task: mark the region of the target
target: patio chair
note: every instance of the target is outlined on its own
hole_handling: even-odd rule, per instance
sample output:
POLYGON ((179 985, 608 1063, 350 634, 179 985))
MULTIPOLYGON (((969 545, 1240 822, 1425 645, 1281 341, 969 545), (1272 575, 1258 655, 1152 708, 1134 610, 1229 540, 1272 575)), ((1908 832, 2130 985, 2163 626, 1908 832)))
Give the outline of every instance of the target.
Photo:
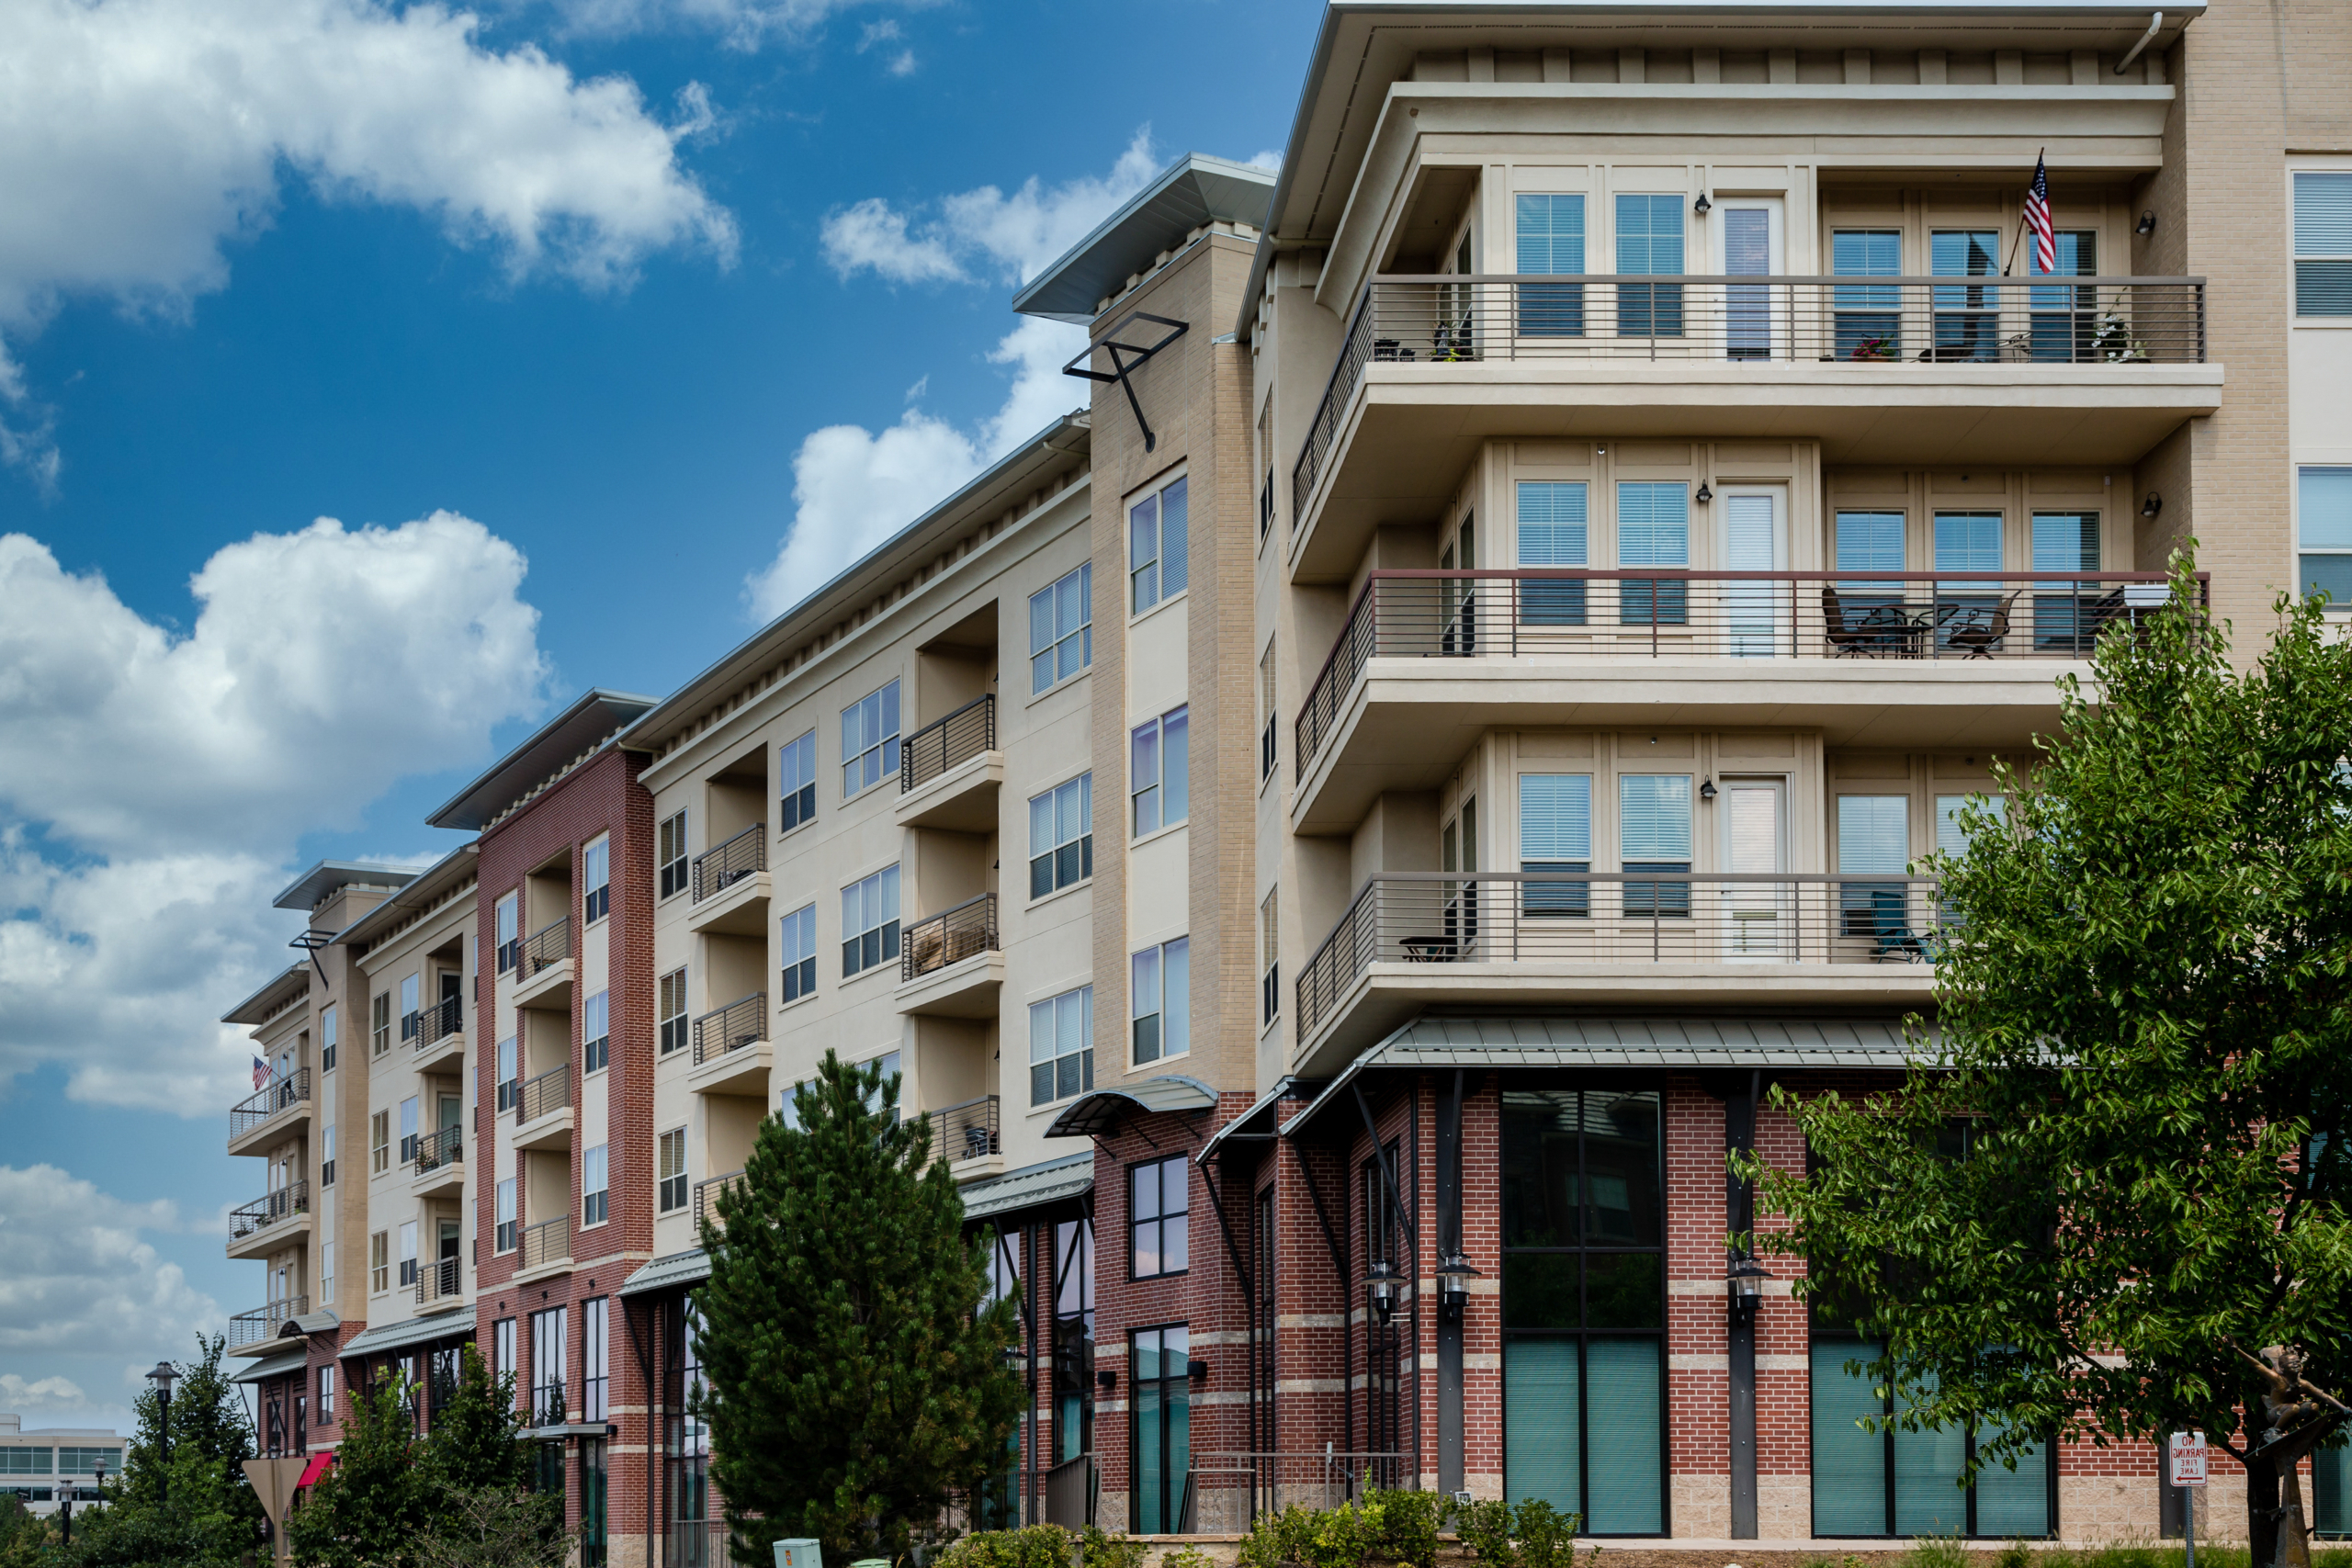
POLYGON ((2008 634, 2012 608, 2018 594, 2013 592, 1989 609, 1965 610, 1952 616, 1945 638, 1949 646, 1962 649, 1965 658, 1990 658, 2008 634))

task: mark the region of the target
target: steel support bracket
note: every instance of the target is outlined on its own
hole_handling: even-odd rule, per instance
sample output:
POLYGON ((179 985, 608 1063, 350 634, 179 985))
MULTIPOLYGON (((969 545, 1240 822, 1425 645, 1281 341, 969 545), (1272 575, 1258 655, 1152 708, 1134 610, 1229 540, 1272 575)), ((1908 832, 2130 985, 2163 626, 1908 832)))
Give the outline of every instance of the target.
POLYGON ((1114 335, 1136 321, 1146 321, 1171 329, 1162 338, 1148 346, 1121 343, 1113 335, 1094 343, 1063 367, 1063 374, 1099 382, 1116 382, 1125 393, 1148 452, 1156 448, 1156 434, 1148 425, 1129 375, 1189 331, 1189 323, 1136 310, 1122 318, 1108 330, 1114 335), (1114 368, 1109 373, 1091 367, 1091 355, 1098 349, 1109 352, 1114 368))

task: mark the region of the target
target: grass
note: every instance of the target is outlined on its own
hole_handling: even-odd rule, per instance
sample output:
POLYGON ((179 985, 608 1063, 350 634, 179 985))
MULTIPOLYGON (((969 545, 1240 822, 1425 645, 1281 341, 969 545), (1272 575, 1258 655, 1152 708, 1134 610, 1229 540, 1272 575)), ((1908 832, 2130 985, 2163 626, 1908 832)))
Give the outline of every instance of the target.
MULTIPOLYGON (((1950 1538, 1920 1539, 1903 1560, 1903 1568, 1982 1568, 1989 1555, 1994 1568, 2185 1568, 2185 1551, 2175 1542, 2132 1541, 2087 1549, 2038 1546, 2021 1540, 2002 1546, 1975 1545, 1950 1538)), ((2244 1545, 2199 1545, 2197 1568, 2250 1568, 2249 1552, 2244 1545)), ((2313 1568, 2352 1568, 2352 1547, 2314 1544, 2312 1553, 2313 1568)), ((1804 1568, 1863 1568, 1863 1558, 1850 1555, 1843 1558, 1810 1557, 1804 1568)))

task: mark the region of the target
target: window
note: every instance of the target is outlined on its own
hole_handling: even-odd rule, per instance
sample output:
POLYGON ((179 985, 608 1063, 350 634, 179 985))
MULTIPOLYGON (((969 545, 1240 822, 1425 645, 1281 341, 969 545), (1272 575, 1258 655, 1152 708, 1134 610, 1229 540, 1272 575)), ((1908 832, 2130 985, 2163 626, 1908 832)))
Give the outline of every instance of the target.
MULTIPOLYGON (((1901 290, 1898 285, 1839 285, 1833 291, 1833 353, 1838 359, 1900 359, 1901 290)), ((1841 276, 1899 276, 1901 273, 1901 238, 1899 230, 1835 231, 1831 248, 1832 274, 1841 276)))
POLYGON ((894 864, 842 889, 842 974, 845 978, 898 958, 899 948, 899 868, 894 864))
POLYGON ((1033 695, 1091 667, 1091 566, 1089 562, 1029 598, 1033 695))
MULTIPOLYGON (((1689 567, 1689 486, 1681 483, 1621 481, 1618 485, 1618 559, 1620 567, 1689 567)), ((1627 580, 1622 581, 1620 620, 1623 625, 1680 626, 1688 621, 1687 585, 1682 580, 1627 580)))
POLYGON ((494 1321, 490 1373, 494 1386, 515 1378, 518 1371, 516 1358, 516 1325, 514 1318, 503 1318, 494 1321))
POLYGON ((375 995, 371 1003, 371 1046, 373 1055, 381 1056, 387 1053, 390 1045, 391 998, 390 992, 375 995))
POLYGON ((1190 1469, 1188 1330, 1184 1325, 1131 1331, 1131 1353, 1134 1529, 1144 1533, 1174 1532, 1188 1523, 1181 1518, 1190 1469))
POLYGON ((511 1037, 497 1043, 495 1103, 497 1111, 502 1114, 514 1106, 519 1091, 518 1039, 511 1037))
POLYGON ((1269 536, 1275 511, 1274 473, 1270 467, 1264 474, 1259 497, 1259 537, 1261 542, 1269 536))
MULTIPOLYGON (((1519 565, 1524 568, 1581 568, 1589 566, 1588 485, 1581 481, 1521 481, 1516 486, 1519 565)), ((1520 619, 1532 626, 1583 626, 1587 618, 1587 584, 1582 580, 1535 580, 1520 584, 1520 619)))
MULTIPOLYGON (((1991 360, 1998 357, 1998 288, 1981 285, 1934 288, 1932 319, 1934 356, 1939 360, 1991 360)), ((1999 233, 1996 231, 1940 231, 1930 234, 1930 273, 1937 277, 1986 277, 1999 274, 1999 233)))
POLYGON ((1091 1015, 1092 993, 1091 984, 1029 1006, 1032 1105, 1043 1105, 1092 1089, 1091 1015))
POLYGON ((390 1111, 378 1111, 370 1115, 371 1173, 381 1174, 389 1170, 390 1151, 390 1111))
MULTIPOLYGON (((1626 874, 1649 873, 1687 874, 1692 869, 1690 775, 1620 775, 1620 869, 1626 874)), ((1690 882, 1628 882, 1623 883, 1624 911, 1629 917, 1687 918, 1692 913, 1690 882)))
POLYGON ((789 1003, 814 993, 817 942, 814 903, 780 918, 780 946, 782 957, 782 1002, 789 1003))
POLYGON ((331 1423, 335 1419, 334 1411, 336 1368, 334 1364, 317 1368, 317 1411, 322 1423, 331 1423))
POLYGON ((1260 661, 1260 691, 1261 723, 1260 752, 1260 775, 1261 782, 1272 776, 1278 758, 1277 671, 1274 642, 1270 640, 1260 661))
POLYGON ((1280 994, 1279 984, 1278 887, 1269 891, 1261 907, 1259 923, 1261 985, 1261 1027, 1272 1023, 1279 1014, 1280 994))
MULTIPOLYGON (((1837 842, 1839 872, 1902 876, 1908 871, 1909 796, 1902 795, 1843 795, 1837 797, 1837 842)), ((1911 942, 1907 886, 1899 882, 1841 881, 1839 885, 1840 935, 1872 940, 1884 946, 1911 942)))
POLYGON ((510 1178, 497 1182, 494 1252, 503 1253, 514 1250, 518 1241, 518 1178, 510 1178))
POLYGON ((52 1468, 52 1450, 46 1446, 38 1448, 19 1447, 0 1448, 0 1473, 21 1474, 49 1474, 52 1468))
POLYGON ((320 1301, 322 1305, 331 1308, 334 1304, 334 1243, 325 1242, 320 1246, 320 1301))
POLYGON ((2352 173, 2299 172, 2293 175, 2296 315, 2305 317, 2352 317, 2352 173))
POLYGON ((119 1478, 122 1471, 121 1461, 123 1450, 120 1447, 100 1448, 74 1448, 62 1447, 57 1450, 57 1472, 62 1475, 89 1476, 95 1474, 97 1466, 103 1463, 108 1474, 119 1478))
POLYGON ((531 1314, 531 1399, 528 1408, 533 1425, 558 1426, 565 1423, 567 1406, 564 1380, 567 1358, 567 1307, 557 1306, 531 1314))
POLYGON ((1521 913, 1538 918, 1584 918, 1590 914, 1590 883, 1561 879, 1560 874, 1590 871, 1591 775, 1521 774, 1519 778, 1521 872, 1532 879, 1521 884, 1521 913))
POLYGON ((495 955, 496 972, 502 975, 514 968, 519 961, 519 907, 517 895, 508 894, 499 898, 494 907, 494 932, 497 943, 495 955))
MULTIPOLYGON (((2100 562, 2099 514, 2096 513, 2035 513, 2030 521, 2031 570, 2038 573, 2098 570, 2100 562)), ((2033 639, 2036 649, 2064 654, 2088 653, 2095 644, 2095 627, 2081 613, 2087 600, 2096 600, 2105 590, 2096 581, 2082 581, 2051 593, 2037 593, 2031 598, 2033 639)))
POLYGON ((1162 490, 1133 502, 1129 508, 1131 611, 1137 615, 1186 590, 1188 574, 1188 491, 1186 479, 1180 478, 1162 490))
POLYGON ((1506 1496, 1545 1498, 1559 1509, 1584 1513, 1593 1534, 1657 1534, 1663 1529, 1666 1478, 1663 1446, 1664 1209, 1660 1096, 1653 1090, 1506 1090, 1502 1116, 1502 1293, 1506 1496))
POLYGON ((322 1072, 335 1070, 339 1035, 338 1014, 336 1007, 330 1005, 322 1009, 321 1015, 321 1043, 320 1063, 322 1072))
POLYGON ((322 1156, 320 1164, 320 1180, 322 1187, 334 1185, 335 1177, 337 1133, 335 1124, 327 1124, 322 1131, 322 1156))
POLYGON ((608 1212, 608 1145, 601 1145, 584 1149, 582 1162, 582 1226, 600 1224, 606 1220, 608 1212))
POLYGON ((1133 1061, 1136 1066, 1186 1054, 1189 1047, 1189 938, 1180 938, 1133 954, 1131 981, 1133 1061))
POLYGON ((2304 466, 2298 470, 2297 517, 2301 592, 2305 595, 2324 592, 2335 608, 2352 607, 2352 467, 2304 466))
POLYGON ((686 1130, 680 1128, 660 1134, 658 1157, 658 1209, 666 1213, 684 1209, 687 1200, 686 1153, 686 1130))
POLYGON ((901 1052, 891 1050, 860 1066, 870 1066, 878 1069, 878 1078, 866 1101, 868 1110, 877 1114, 891 1109, 895 1119, 903 1120, 902 1105, 898 1093, 903 1085, 901 1052))
POLYGON ((1187 1156, 1178 1155, 1132 1167, 1129 1172, 1131 1278, 1141 1280, 1182 1273, 1189 1267, 1187 1222, 1189 1182, 1187 1156))
POLYGON ((404 1165, 412 1164, 417 1157, 420 1137, 417 1097, 410 1097, 401 1101, 399 1107, 400 1127, 399 1161, 404 1165))
POLYGON ((588 996, 582 1004, 583 1073, 594 1073, 609 1066, 609 989, 588 996))
POLYGON ((853 796, 884 778, 899 773, 899 683, 895 680, 842 711, 843 797, 853 796))
MULTIPOLYGON (((2028 290, 2030 355, 2035 361, 2086 362, 2103 357, 2119 358, 2132 352, 2127 330, 2118 323, 2111 337, 2100 332, 2098 293, 2096 287, 2044 286, 2028 290)), ((2041 269, 2038 245, 2026 246, 2030 274, 2041 276, 2095 276, 2096 233, 2084 231, 2061 231, 2054 233, 2055 266, 2047 274, 2041 269)))
POLYGON ((1136 838, 1184 820, 1188 815, 1188 706, 1181 706, 1134 729, 1131 736, 1131 792, 1133 802, 1133 833, 1136 838))
POLYGON ((410 974, 399 982, 400 1004, 400 1038, 404 1042, 415 1039, 419 1033, 419 976, 410 974))
POLYGON ((785 1127, 797 1131, 802 1130, 803 1124, 798 1111, 797 1097, 799 1090, 816 1080, 803 1079, 787 1086, 780 1091, 777 1116, 785 1127))
MULTIPOLYGON (((1687 202, 1682 195, 1620 194, 1615 197, 1617 272, 1622 275, 1680 275, 1684 270, 1684 213, 1687 202)), ((1680 285, 1623 285, 1617 286, 1620 337, 1680 337, 1683 333, 1683 298, 1680 285)))
POLYGON ((587 1424, 608 1420, 607 1393, 609 1356, 608 1298, 599 1296, 582 1303, 582 1357, 580 1420, 587 1424))
POLYGON ((686 969, 681 968, 661 977, 658 983, 659 1053, 664 1055, 684 1047, 688 1041, 689 1028, 686 992, 686 969))
POLYGON ((404 1288, 413 1286, 417 1281, 417 1223, 412 1221, 401 1224, 399 1228, 399 1284, 404 1288))
POLYGON ((386 1292, 390 1287, 390 1236, 389 1232, 379 1231, 371 1234, 369 1240, 370 1275, 370 1293, 379 1294, 386 1292))
POLYGON ((779 833, 789 832, 813 820, 816 811, 816 740, 814 729, 782 746, 779 751, 779 833))
MULTIPOLYGON (((1514 208, 1517 272, 1523 276, 1575 276, 1586 272, 1585 198, 1581 194, 1517 194, 1514 208)), ((1584 292, 1581 285, 1520 284, 1516 335, 1533 337, 1577 337, 1584 335, 1584 292)))
POLYGON ((1040 897, 1089 878, 1092 875, 1091 850, 1091 772, 1030 799, 1030 897, 1040 897))
POLYGON ((610 846, 609 838, 601 838, 587 845, 582 852, 583 925, 593 923, 605 918, 609 912, 610 846))
POLYGON ((665 899, 688 886, 688 859, 686 844, 686 813, 682 811, 662 820, 657 827, 657 862, 658 898, 665 899))

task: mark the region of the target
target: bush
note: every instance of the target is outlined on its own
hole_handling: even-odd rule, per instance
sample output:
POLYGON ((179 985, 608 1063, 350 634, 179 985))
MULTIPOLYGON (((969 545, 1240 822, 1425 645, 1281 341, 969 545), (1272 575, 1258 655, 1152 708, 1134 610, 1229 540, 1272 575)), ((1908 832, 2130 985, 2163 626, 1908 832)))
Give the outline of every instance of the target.
POLYGON ((1212 1568, 1212 1562, 1207 1554, 1195 1547, 1188 1545, 1165 1551, 1160 1558, 1159 1568, 1212 1568))
MULTIPOLYGON (((1096 1526, 1086 1526, 1082 1535, 1083 1550, 1082 1568, 1141 1568, 1147 1549, 1144 1543, 1133 1540, 1123 1532, 1115 1535, 1108 1534, 1096 1526)), ((1066 1552, 1063 1561, 1069 1561, 1066 1552)))
POLYGON ((1457 1512, 1454 1517, 1457 1539, 1489 1568, 1517 1568, 1518 1559, 1513 1541, 1513 1518, 1510 1505, 1501 1500, 1478 1501, 1457 1512))
POLYGON ((1416 1490, 1374 1491, 1366 1496, 1363 1507, 1367 1521, 1377 1521, 1374 1551, 1379 1556, 1407 1568, 1435 1568, 1442 1518, 1447 1504, 1438 1493, 1416 1490))
POLYGON ((1573 1568, 1575 1533, 1582 1525, 1581 1514, 1563 1514, 1545 1500, 1532 1498, 1522 1500, 1516 1510, 1515 1521, 1519 1568, 1573 1568))
POLYGON ((1069 1568, 1074 1539, 1069 1530, 1055 1525, 1042 1525, 1015 1529, 977 1532, 958 1539, 933 1560, 933 1568, 1069 1568))

